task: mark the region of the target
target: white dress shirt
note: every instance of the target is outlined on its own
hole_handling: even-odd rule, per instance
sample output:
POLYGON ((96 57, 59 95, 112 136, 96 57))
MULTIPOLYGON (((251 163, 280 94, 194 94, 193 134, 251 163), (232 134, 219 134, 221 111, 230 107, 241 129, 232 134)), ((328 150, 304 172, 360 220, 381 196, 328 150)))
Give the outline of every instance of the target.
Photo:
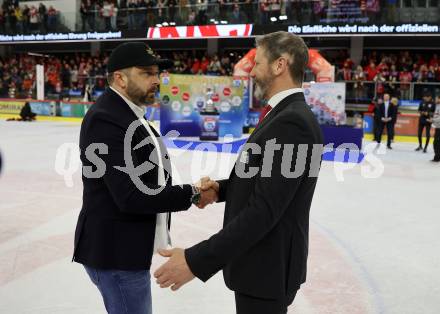
MULTIPOLYGON (((166 184, 165 175, 160 146, 157 138, 152 130, 153 129, 159 134, 161 133, 150 123, 143 117, 145 113, 143 109, 135 104, 120 93, 114 88, 110 87, 113 91, 119 95, 128 105, 146 129, 153 141, 154 145, 157 150, 158 156, 158 180, 157 185, 162 186, 166 184)), ((155 233, 154 246, 154 252, 156 253, 158 249, 166 249, 168 245, 171 245, 171 238, 169 232, 167 222, 169 213, 158 213, 157 216, 155 233)))
POLYGON ((293 94, 298 93, 303 93, 303 89, 301 88, 291 88, 293 89, 288 89, 280 92, 274 95, 269 99, 267 104, 271 106, 272 110, 267 113, 266 118, 276 106, 283 100, 287 97, 293 94))
POLYGON ((385 113, 385 118, 388 118, 388 113, 389 103, 390 105, 389 101, 385 102, 384 103, 385 112, 384 115, 385 113))

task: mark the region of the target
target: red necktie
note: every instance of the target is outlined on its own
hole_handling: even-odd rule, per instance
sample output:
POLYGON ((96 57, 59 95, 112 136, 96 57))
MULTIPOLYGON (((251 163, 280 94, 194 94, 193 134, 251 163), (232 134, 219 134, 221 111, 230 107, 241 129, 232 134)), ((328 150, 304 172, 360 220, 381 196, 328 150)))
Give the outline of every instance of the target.
POLYGON ((259 120, 257 126, 259 125, 267 114, 272 108, 270 105, 266 105, 261 112, 259 120))

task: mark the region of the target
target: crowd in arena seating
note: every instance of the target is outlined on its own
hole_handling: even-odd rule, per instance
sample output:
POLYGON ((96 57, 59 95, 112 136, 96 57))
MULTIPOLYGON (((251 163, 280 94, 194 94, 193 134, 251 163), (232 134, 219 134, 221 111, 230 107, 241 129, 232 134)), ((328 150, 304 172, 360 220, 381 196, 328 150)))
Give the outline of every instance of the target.
MULTIPOLYGON (((440 59, 436 53, 429 54, 415 53, 404 51, 397 53, 389 53, 373 51, 366 53, 359 65, 355 65, 347 56, 347 52, 343 51, 336 58, 326 57, 337 67, 336 81, 347 81, 347 91, 352 91, 358 98, 367 97, 369 89, 373 88, 376 96, 381 96, 386 92, 401 99, 409 99, 410 82, 425 84, 440 82, 440 59)), ((98 89, 104 89, 106 85, 106 68, 108 53, 97 56, 92 56, 86 53, 73 53, 58 56, 40 57, 22 54, 6 58, 0 58, 0 97, 25 97, 30 96, 34 93, 35 75, 35 65, 42 62, 45 66, 46 92, 50 94, 60 94, 66 89, 83 90, 88 83, 98 89)), ((174 60, 174 67, 169 71, 177 74, 232 75, 234 66, 247 51, 236 51, 210 56, 205 51, 183 51, 179 52, 167 51, 162 51, 160 56, 174 60)), ((438 90, 440 85, 431 85, 438 90)))
MULTIPOLYGON (((254 13, 258 6, 258 3, 252 0, 237 1, 223 0, 218 1, 196 0, 122 0, 118 1, 114 0, 82 0, 80 8, 81 24, 81 31, 94 30, 138 29, 159 24, 166 22, 181 25, 202 25, 212 23, 211 18, 219 21, 226 21, 232 24, 254 22, 255 18, 254 13)), ((272 11, 272 3, 274 3, 274 14, 280 15, 280 12, 276 11, 275 4, 280 7, 281 0, 265 0, 263 3, 272 11)))
POLYGON ((373 51, 365 53, 359 65, 355 65, 351 59, 343 54, 332 63, 337 67, 336 78, 337 81, 346 81, 350 83, 357 98, 363 98, 370 88, 375 88, 375 94, 379 97, 385 93, 404 99, 409 99, 410 95, 410 83, 416 83, 417 91, 419 94, 428 90, 434 94, 438 86, 430 83, 436 83, 440 82, 440 60, 437 53, 410 53, 409 51, 389 52, 382 52, 373 51))
POLYGON ((28 6, 27 4, 19 4, 19 0, 4 0, 0 8, 0 34, 21 34, 38 33, 53 32, 57 30, 58 24, 58 11, 52 6, 47 7, 41 2, 38 7, 33 5, 28 6))
POLYGON ((87 24, 90 28, 95 27, 95 21, 101 17, 105 17, 107 29, 116 27, 118 20, 122 29, 126 26, 131 29, 139 27, 152 26, 157 23, 168 22, 176 23, 177 25, 210 24, 215 20, 219 22, 224 21, 229 23, 284 24, 332 23, 336 22, 343 23, 351 22, 362 23, 375 23, 380 21, 392 23, 396 23, 397 19, 396 9, 398 3, 394 0, 380 0, 362 1, 350 4, 351 8, 350 13, 341 10, 342 6, 347 11, 347 5, 332 1, 265 0, 118 0, 82 0, 81 10, 82 28, 85 29, 87 24), (380 2, 387 8, 381 8, 380 2))
MULTIPOLYGON (((102 90, 106 85, 106 68, 108 57, 107 53, 97 56, 91 56, 85 53, 78 53, 74 54, 65 54, 61 56, 38 57, 31 55, 22 54, 7 58, 0 58, 0 98, 23 98, 35 96, 35 70, 36 64, 45 64, 45 88, 46 94, 62 95, 70 90, 83 91, 87 85, 92 85, 95 89, 102 90)), ((232 75, 234 64, 243 56, 236 52, 224 54, 220 57, 216 55, 210 57, 205 53, 186 51, 182 52, 163 52, 160 56, 174 60, 174 67, 169 72, 181 74, 232 75)))

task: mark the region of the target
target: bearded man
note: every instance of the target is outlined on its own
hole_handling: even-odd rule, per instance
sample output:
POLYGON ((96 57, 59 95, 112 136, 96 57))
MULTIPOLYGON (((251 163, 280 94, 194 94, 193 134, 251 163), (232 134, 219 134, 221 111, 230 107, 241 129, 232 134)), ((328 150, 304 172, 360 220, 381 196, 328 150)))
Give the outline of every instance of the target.
POLYGON ((160 251, 161 255, 171 258, 154 273, 160 286, 176 290, 195 277, 205 282, 222 269, 226 285, 235 292, 236 310, 237 314, 286 314, 288 307, 293 301, 301 284, 305 282, 308 251, 309 223, 309 213, 321 162, 323 138, 318 122, 305 100, 302 88, 303 75, 308 61, 308 48, 299 36, 285 32, 276 32, 257 38, 255 64, 251 74, 255 82, 257 94, 269 102, 263 113, 261 121, 249 138, 237 159, 235 166, 228 179, 219 181, 203 180, 202 190, 213 188, 218 192, 218 202, 225 202, 224 228, 210 238, 185 250, 177 249, 160 251))
POLYGON ((157 91, 159 84, 159 70, 173 65, 171 61, 157 58, 152 50, 144 43, 131 42, 122 44, 113 51, 108 62, 108 82, 110 86, 88 111, 81 126, 80 139, 81 160, 83 164, 83 204, 78 220, 75 235, 74 261, 82 264, 91 280, 97 287, 102 295, 105 307, 109 314, 129 313, 134 314, 152 314, 150 275, 150 268, 153 253, 166 248, 171 242, 169 231, 172 212, 187 210, 193 203, 202 207, 215 201, 217 196, 215 191, 202 191, 195 185, 172 186, 170 158, 159 133, 144 117, 144 111, 142 107, 150 96, 157 91))

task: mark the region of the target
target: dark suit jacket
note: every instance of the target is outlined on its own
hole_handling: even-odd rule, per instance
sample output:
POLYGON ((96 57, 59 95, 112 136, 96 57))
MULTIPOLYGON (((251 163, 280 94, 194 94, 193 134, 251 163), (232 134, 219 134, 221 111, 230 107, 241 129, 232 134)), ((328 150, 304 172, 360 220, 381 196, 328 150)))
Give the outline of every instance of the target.
MULTIPOLYGON (((387 117, 393 119, 390 121, 394 124, 395 123, 397 119, 398 107, 390 103, 389 104, 387 113, 387 117)), ((378 114, 379 122, 382 122, 381 118, 385 118, 385 103, 382 104, 378 106, 378 114)))
MULTIPOLYGON (((162 158, 166 172, 167 183, 161 192, 154 195, 145 194, 137 188, 128 174, 114 168, 114 166, 127 166, 124 157, 124 138, 131 122, 139 120, 125 101, 113 91, 108 89, 88 111, 82 123, 80 135, 81 159, 84 167, 89 167, 96 172, 98 162, 86 157, 85 153, 90 144, 97 143, 104 143, 108 148, 108 152, 102 151, 96 154, 105 162, 106 170, 102 177, 94 178, 88 178, 83 174, 83 205, 79 216, 75 234, 74 260, 78 262, 92 267, 106 269, 133 270, 149 269, 153 252, 154 239, 157 213, 179 211, 188 209, 191 204, 190 199, 192 194, 191 185, 171 186, 171 169, 168 156, 165 147, 160 139, 162 158)), ((133 148, 144 139, 150 136, 143 125, 135 129, 129 151, 135 167, 139 166, 148 160, 153 161, 151 170, 140 176, 141 183, 151 189, 158 189, 158 164, 153 142, 135 150, 133 148)))
POLYGON ((236 169, 244 166, 247 172, 252 167, 257 167, 259 173, 251 178, 240 178, 234 170, 228 179, 220 182, 219 201, 226 201, 223 229, 208 240, 202 242, 186 250, 185 255, 189 266, 195 276, 206 281, 222 268, 226 285, 234 291, 257 297, 278 299, 297 290, 306 278, 306 269, 308 249, 309 212, 322 156, 322 149, 318 149, 318 154, 313 154, 313 162, 311 157, 313 144, 323 144, 323 139, 321 130, 315 117, 305 101, 303 93, 289 95, 275 107, 254 131, 246 143, 255 143, 262 147, 261 153, 249 150, 248 158, 241 153, 235 165, 236 169), (283 148, 274 152, 271 176, 261 173, 264 158, 271 160, 271 155, 264 150, 266 142, 275 138, 277 144, 295 144, 292 158, 287 160, 293 172, 296 166, 301 167, 301 162, 297 162, 298 144, 307 144, 308 149, 303 174, 295 178, 286 178, 281 170, 283 148), (314 177, 308 177, 311 163, 317 166, 314 177))
POLYGON ((422 115, 420 115, 419 122, 424 124, 428 124, 430 123, 426 120, 432 118, 435 112, 436 108, 436 104, 432 101, 427 102, 423 101, 420 104, 418 109, 419 113, 426 112, 428 112, 428 116, 422 115))

